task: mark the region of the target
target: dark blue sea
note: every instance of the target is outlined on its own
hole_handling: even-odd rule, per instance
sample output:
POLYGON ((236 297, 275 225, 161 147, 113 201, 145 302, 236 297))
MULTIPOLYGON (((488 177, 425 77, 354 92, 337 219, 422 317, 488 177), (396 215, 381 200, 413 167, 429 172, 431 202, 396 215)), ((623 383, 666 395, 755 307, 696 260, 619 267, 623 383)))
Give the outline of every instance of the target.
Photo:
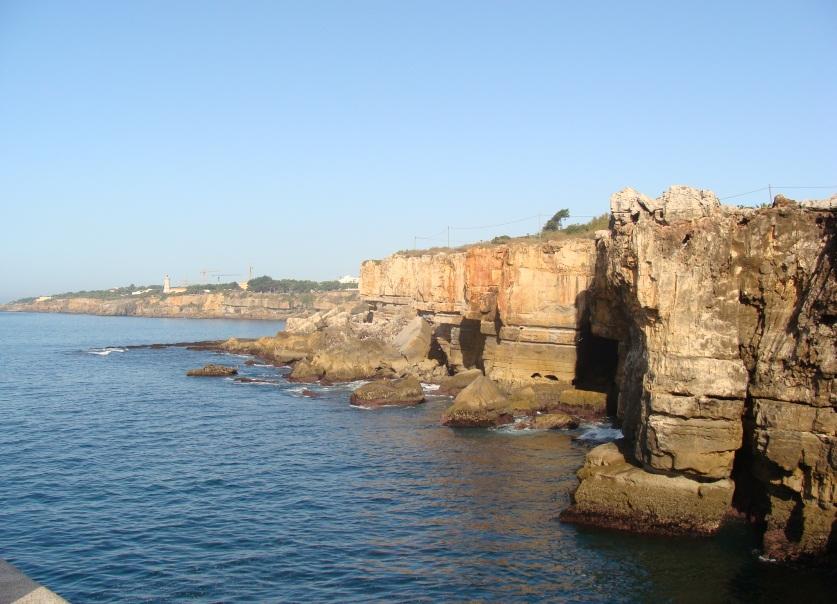
POLYGON ((557 515, 567 504, 586 451, 614 431, 592 425, 571 432, 457 431, 440 426, 439 417, 448 401, 435 396, 416 408, 364 410, 348 406, 349 387, 312 387, 317 397, 303 397, 301 386, 285 381, 286 369, 244 365, 245 358, 176 348, 125 349, 130 345, 268 335, 283 327, 275 322, 158 319, 0 313, 0 556, 73 602, 792 602, 832 601, 835 577, 827 572, 798 569, 759 560, 755 538, 745 526, 731 526, 713 539, 651 538, 561 524, 557 515), (208 362, 232 363, 258 382, 238 383, 228 379, 186 378, 185 371, 208 362))

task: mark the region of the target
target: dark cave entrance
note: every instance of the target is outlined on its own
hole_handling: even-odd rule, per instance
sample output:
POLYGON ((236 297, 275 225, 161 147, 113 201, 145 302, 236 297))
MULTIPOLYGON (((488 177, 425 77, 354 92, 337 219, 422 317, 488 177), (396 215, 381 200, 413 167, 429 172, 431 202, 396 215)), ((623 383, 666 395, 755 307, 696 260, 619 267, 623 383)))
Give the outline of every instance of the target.
POLYGON ((461 321, 459 328, 459 340, 461 349, 463 364, 465 368, 477 368, 485 372, 483 355, 485 346, 485 335, 481 333, 480 324, 480 320, 468 319, 466 318, 461 321))
POLYGON ((617 410, 618 390, 616 379, 619 355, 619 341, 598 336, 592 334, 589 323, 586 322, 580 333, 577 343, 577 352, 575 376, 573 383, 577 388, 607 393, 607 415, 616 415, 617 410))

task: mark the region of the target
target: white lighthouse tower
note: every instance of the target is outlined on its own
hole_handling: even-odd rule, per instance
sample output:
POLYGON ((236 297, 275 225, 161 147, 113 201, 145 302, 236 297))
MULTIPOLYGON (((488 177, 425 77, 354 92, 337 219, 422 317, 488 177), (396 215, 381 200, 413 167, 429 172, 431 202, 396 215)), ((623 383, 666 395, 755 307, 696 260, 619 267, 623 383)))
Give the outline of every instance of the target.
POLYGON ((163 284, 163 294, 167 294, 171 292, 171 285, 169 277, 167 273, 164 277, 163 284))

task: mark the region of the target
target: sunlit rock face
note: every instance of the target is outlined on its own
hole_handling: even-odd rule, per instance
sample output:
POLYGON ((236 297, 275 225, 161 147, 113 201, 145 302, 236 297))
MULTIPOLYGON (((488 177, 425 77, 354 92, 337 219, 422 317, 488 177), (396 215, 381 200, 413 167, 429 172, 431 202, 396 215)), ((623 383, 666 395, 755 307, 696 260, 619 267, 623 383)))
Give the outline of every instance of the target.
MULTIPOLYGON (((835 283, 835 217, 829 204, 799 204, 779 198, 771 209, 738 209, 721 206, 712 193, 676 186, 654 201, 628 188, 612 196, 612 235, 598 240, 599 265, 592 299, 593 332, 621 339, 624 352, 620 369, 619 413, 628 444, 627 461, 648 472, 687 478, 703 484, 726 485, 730 504, 734 491, 728 477, 736 479, 736 503, 767 519, 766 554, 781 559, 823 554, 827 549, 835 518, 835 465, 837 461, 837 420, 832 386, 836 368, 834 322, 837 313, 837 287, 835 283)), ((612 474, 604 463, 586 469, 575 511, 606 516, 592 502, 586 483, 598 474, 612 474)), ((702 517, 704 528, 714 523, 702 517)))
POLYGON ((494 380, 507 385, 526 383, 538 378, 572 381, 576 368, 576 345, 585 310, 586 295, 593 278, 596 256, 595 242, 591 239, 575 239, 559 242, 529 241, 504 245, 472 247, 466 250, 445 253, 397 254, 384 260, 364 262, 361 269, 361 296, 383 311, 390 305, 408 305, 431 319, 435 327, 434 335, 450 366, 455 370, 478 367, 494 380))
POLYGON ((766 522, 765 551, 775 558, 819 557, 834 547, 837 450, 836 394, 831 390, 837 366, 834 328, 837 306, 834 266, 837 199, 798 203, 779 197, 772 208, 756 209, 724 207, 711 191, 676 186, 654 199, 628 188, 611 197, 611 229, 597 233, 595 239, 531 240, 428 253, 403 253, 362 265, 360 292, 375 316, 408 311, 420 314, 433 324, 431 350, 453 372, 476 367, 507 389, 544 380, 575 382, 603 377, 626 440, 613 450, 593 454, 581 474, 581 486, 567 519, 633 530, 711 533, 734 506, 766 522), (657 495, 647 498, 637 484, 651 488, 657 495), (679 522, 677 509, 689 509, 679 522))

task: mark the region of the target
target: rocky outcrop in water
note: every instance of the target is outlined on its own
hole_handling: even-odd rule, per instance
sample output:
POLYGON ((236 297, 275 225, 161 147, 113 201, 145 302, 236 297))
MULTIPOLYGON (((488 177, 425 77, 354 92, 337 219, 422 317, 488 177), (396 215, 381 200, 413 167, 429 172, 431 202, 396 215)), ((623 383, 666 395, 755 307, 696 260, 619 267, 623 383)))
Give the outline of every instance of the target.
MULTIPOLYGON (((256 354, 273 362, 294 364, 291 379, 302 381, 398 380, 409 374, 440 385, 440 390, 457 396, 441 420, 452 427, 491 427, 514 422, 521 427, 556 427, 609 414, 620 422, 625 439, 593 449, 579 475, 580 483, 564 520, 641 532, 712 534, 730 514, 742 514, 764 526, 764 553, 778 559, 821 559, 834 551, 837 448, 835 319, 837 307, 835 199, 808 205, 778 198, 772 208, 725 208, 711 192, 674 186, 656 200, 629 189, 613 195, 611 228, 592 239, 528 240, 435 253, 403 253, 362 264, 360 293, 366 305, 344 306, 288 325, 289 332, 252 342, 227 342, 225 349, 256 354)), ((396 383, 385 381, 368 390, 396 390, 396 383)))
POLYGON ((598 269, 593 294, 592 333, 619 340, 624 356, 620 359, 618 411, 626 438, 625 446, 593 451, 580 475, 581 483, 567 518, 636 529, 710 532, 717 528, 733 504, 767 523, 764 547, 768 556, 785 559, 821 555, 830 547, 835 519, 835 470, 837 466, 837 397, 831 388, 836 370, 834 323, 837 307, 837 283, 835 279, 835 217, 831 210, 815 210, 778 198, 774 207, 757 210, 722 207, 712 193, 676 186, 654 201, 628 188, 612 197, 613 235, 598 240, 598 269), (680 503, 643 494, 661 489, 679 494, 680 503), (699 507, 677 515, 687 499, 699 507), (663 488, 665 479, 677 479, 677 488, 663 488))
POLYGON ((365 407, 398 406, 411 406, 424 402, 424 395, 421 384, 416 377, 408 375, 399 379, 375 381, 361 386, 354 391, 350 400, 353 405, 365 407))
POLYGON ((189 370, 186 375, 192 377, 224 377, 237 375, 238 372, 236 368, 217 364, 208 364, 201 368, 189 370))
MULTIPOLYGON (((551 407, 580 416, 589 401, 592 415, 608 410, 619 418, 626 439, 592 451, 579 476, 582 482, 564 519, 647 532, 711 534, 735 507, 766 526, 764 545, 767 555, 783 559, 819 556, 834 548, 837 395, 831 390, 837 365, 834 328, 837 306, 834 233, 836 199, 800 204, 778 197, 772 209, 725 208, 711 192, 674 186, 655 200, 627 188, 612 197, 612 227, 592 240, 525 241, 437 253, 402 254, 362 264, 360 295, 370 303, 370 321, 409 309, 431 325, 431 355, 453 372, 478 368, 499 385, 502 398, 531 386, 533 392, 520 396, 534 409, 550 409, 532 397, 543 384, 555 384, 551 407)), ((509 419, 500 395, 450 408, 444 419, 452 425, 495 425, 509 419)))

